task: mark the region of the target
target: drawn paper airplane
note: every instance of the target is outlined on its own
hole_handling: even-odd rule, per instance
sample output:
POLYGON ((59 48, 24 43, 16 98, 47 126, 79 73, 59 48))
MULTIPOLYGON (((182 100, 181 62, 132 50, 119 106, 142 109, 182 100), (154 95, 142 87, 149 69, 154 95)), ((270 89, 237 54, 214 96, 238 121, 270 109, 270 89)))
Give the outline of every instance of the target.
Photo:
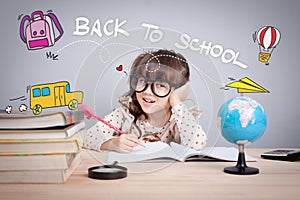
POLYGON ((238 93, 269 93, 269 91, 264 88, 250 79, 246 77, 239 80, 240 81, 235 81, 226 85, 226 87, 237 88, 238 93))

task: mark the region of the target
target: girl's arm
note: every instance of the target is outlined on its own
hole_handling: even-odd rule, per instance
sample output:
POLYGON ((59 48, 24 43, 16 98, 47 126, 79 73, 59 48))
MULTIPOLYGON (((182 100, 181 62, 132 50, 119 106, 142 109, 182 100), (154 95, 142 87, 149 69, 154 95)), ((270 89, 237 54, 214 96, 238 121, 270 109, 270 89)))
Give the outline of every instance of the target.
POLYGON ((123 153, 128 153, 132 151, 134 147, 136 147, 139 143, 139 141, 136 135, 132 134, 122 134, 120 137, 116 138, 112 138, 108 140, 101 145, 100 150, 111 150, 123 153))
POLYGON ((199 123, 198 117, 195 116, 192 111, 189 110, 185 104, 181 103, 172 108, 172 110, 177 127, 178 130, 177 130, 180 138, 180 143, 185 146, 198 150, 202 149, 206 144, 207 142, 207 137, 205 133, 199 123))
POLYGON ((186 84, 179 88, 175 90, 171 93, 169 101, 172 108, 172 112, 174 116, 178 129, 178 131, 181 143, 185 146, 188 146, 194 149, 198 150, 202 148, 206 145, 207 141, 207 138, 205 133, 202 128, 199 124, 199 113, 196 113, 189 110, 186 105, 181 102, 186 99, 188 95, 190 88, 188 83, 186 83, 186 84))
MULTIPOLYGON (((137 136, 136 136, 132 134, 124 134, 119 137, 112 134, 114 134, 114 130, 109 127, 101 122, 97 122, 96 124, 87 130, 87 134, 85 136, 83 140, 83 147, 90 149, 99 151, 100 150, 111 150, 121 152, 130 152, 134 146, 135 147, 138 143, 138 141, 137 136)), ((123 115, 120 109, 120 108, 115 110, 110 114, 106 116, 105 116, 104 120, 108 122, 114 126, 120 129, 122 128, 123 122, 123 115)))

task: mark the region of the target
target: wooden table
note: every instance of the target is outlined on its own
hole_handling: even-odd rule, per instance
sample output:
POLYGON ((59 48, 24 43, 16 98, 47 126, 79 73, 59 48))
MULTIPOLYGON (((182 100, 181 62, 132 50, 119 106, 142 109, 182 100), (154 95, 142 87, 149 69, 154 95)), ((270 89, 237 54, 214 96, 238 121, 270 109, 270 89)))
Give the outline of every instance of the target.
POLYGON ((227 174, 222 171, 224 167, 236 165, 234 162, 214 162, 208 161, 179 163, 181 162, 167 163, 134 163, 122 165, 128 167, 129 171, 128 177, 117 180, 98 180, 87 178, 87 172, 88 168, 100 164, 95 157, 94 153, 86 150, 83 153, 83 161, 68 180, 63 184, 0 184, 0 199, 5 200, 16 199, 41 200, 45 199, 66 200, 82 199, 86 200, 117 199, 216 199, 276 199, 300 199, 300 161, 292 162, 265 160, 260 158, 260 153, 274 149, 252 149, 248 148, 246 153, 258 159, 258 162, 248 162, 247 166, 256 167, 260 169, 260 173, 256 175, 250 175, 244 176, 227 174))

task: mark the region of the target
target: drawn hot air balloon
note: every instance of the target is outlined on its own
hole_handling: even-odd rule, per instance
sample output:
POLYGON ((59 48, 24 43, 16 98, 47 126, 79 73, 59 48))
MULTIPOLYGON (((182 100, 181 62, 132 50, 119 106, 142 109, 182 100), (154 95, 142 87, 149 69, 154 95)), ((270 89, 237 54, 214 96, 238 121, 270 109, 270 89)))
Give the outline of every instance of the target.
POLYGON ((253 35, 254 42, 257 41, 259 45, 259 51, 260 49, 259 57, 259 61, 268 64, 269 59, 274 49, 278 44, 279 43, 281 34, 277 28, 270 26, 263 26, 257 33, 256 31, 253 35))

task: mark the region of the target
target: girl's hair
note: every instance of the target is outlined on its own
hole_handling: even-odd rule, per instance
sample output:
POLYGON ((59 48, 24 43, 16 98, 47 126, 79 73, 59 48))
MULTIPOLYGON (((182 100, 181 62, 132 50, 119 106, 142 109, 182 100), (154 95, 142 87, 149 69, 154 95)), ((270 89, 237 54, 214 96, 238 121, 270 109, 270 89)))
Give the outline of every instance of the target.
MULTIPOLYGON (((178 86, 179 87, 183 85, 188 82, 190 77, 190 73, 188 64, 186 60, 182 55, 171 50, 156 50, 158 51, 147 52, 140 55, 135 59, 131 67, 130 71, 130 75, 142 75, 150 79, 155 80, 159 79, 167 81, 178 86)), ((134 116, 135 122, 140 116, 144 116, 147 120, 147 115, 143 111, 140 105, 137 100, 136 96, 136 92, 131 88, 127 95, 131 96, 132 100, 129 104, 129 112, 134 116)))

